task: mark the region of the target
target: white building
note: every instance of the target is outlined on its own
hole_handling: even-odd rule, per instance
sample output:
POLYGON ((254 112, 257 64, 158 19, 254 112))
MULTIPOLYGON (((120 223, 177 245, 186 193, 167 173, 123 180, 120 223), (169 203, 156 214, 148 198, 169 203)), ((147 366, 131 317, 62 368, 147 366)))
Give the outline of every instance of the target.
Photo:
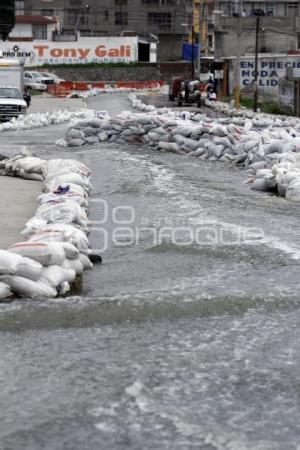
POLYGON ((58 27, 58 22, 56 18, 52 17, 48 17, 37 15, 16 15, 16 24, 9 36, 9 41, 23 41, 44 40, 53 41, 53 33, 58 27))

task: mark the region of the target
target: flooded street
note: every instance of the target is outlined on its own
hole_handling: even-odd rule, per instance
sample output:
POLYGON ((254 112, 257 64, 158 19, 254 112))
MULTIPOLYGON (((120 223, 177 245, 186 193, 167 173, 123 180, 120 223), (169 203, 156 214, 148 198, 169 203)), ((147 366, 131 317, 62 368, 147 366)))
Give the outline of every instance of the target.
MULTIPOLYGON (((2 349, 0 359, 0 450, 88 450, 161 449, 300 450, 300 400, 299 396, 300 336, 299 270, 300 264, 299 204, 249 189, 245 174, 237 167, 148 149, 142 146, 107 144, 70 149, 56 147, 54 142, 65 135, 66 123, 38 129, 1 134, 1 145, 17 148, 24 145, 43 158, 75 158, 92 168, 93 191, 90 218, 93 222, 91 244, 103 254, 103 264, 85 274, 83 296, 43 301, 22 300, 0 305, 0 337, 2 349)), ((131 109, 125 95, 101 95, 88 100, 88 107, 113 113, 131 109)))

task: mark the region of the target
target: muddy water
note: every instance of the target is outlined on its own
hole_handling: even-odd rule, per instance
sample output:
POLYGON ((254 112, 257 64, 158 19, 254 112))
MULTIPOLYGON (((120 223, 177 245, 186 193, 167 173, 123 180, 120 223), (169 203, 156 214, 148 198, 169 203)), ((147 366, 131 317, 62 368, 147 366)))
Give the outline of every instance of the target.
MULTIPOLYGON (((112 144, 75 150, 56 149, 52 142, 62 136, 65 126, 1 135, 4 145, 27 145, 43 157, 72 157, 82 160, 93 169, 93 194, 90 217, 94 222, 91 238, 94 247, 103 248, 104 264, 86 273, 83 296, 51 301, 22 301, 0 306, 1 353, 0 362, 0 447, 6 450, 27 449, 210 449, 296 449, 300 447, 299 419, 300 407, 298 374, 300 369, 299 326, 299 260, 300 254, 299 207, 282 199, 250 191, 243 174, 237 168, 147 150, 139 146, 120 147, 112 144)), ((116 111, 130 108, 124 96, 102 96, 88 101, 91 107, 116 111)))

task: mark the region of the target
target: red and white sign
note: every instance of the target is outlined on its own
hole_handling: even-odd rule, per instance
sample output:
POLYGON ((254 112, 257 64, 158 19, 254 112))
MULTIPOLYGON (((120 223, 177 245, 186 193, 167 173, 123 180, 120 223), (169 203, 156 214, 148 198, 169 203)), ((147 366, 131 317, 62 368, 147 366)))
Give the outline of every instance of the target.
POLYGON ((81 37, 77 42, 53 42, 42 40, 43 41, 21 42, 0 42, 0 51, 3 57, 10 58, 25 58, 25 66, 34 66, 46 64, 70 64, 103 63, 124 62, 126 63, 138 61, 138 37, 92 37, 87 38, 81 37))

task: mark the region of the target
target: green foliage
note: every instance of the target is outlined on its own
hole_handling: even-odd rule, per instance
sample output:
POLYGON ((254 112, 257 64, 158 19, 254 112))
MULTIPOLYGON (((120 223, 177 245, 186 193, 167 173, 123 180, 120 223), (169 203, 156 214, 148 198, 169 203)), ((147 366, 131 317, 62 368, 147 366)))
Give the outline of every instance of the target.
MULTIPOLYGON (((259 102, 258 107, 263 113, 274 114, 283 115, 285 114, 280 108, 278 103, 274 101, 266 101, 268 100, 259 102)), ((241 106, 245 107, 245 108, 253 110, 254 100, 253 98, 247 97, 241 97, 241 106)), ((228 102, 228 104, 234 98, 232 96, 228 96, 224 97, 221 97, 220 100, 224 102, 228 102)))

